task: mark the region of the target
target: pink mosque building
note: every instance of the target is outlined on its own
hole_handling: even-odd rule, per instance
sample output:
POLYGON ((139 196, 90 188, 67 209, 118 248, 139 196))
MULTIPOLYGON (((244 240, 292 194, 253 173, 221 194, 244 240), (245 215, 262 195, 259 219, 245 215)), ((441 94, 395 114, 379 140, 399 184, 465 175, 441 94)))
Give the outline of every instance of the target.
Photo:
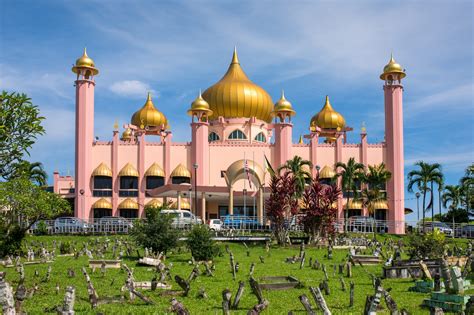
MULTIPOLYGON (((403 69, 392 57, 380 76, 383 82, 385 115, 385 141, 380 143, 368 143, 366 130, 362 126, 359 143, 347 143, 346 134, 354 130, 347 126, 342 115, 333 108, 327 96, 320 111, 308 121, 308 133, 294 144, 292 117, 297 114, 283 93, 276 104, 265 90, 251 81, 244 72, 235 50, 228 70, 221 79, 202 93, 191 103, 189 109, 191 142, 174 142, 172 130, 165 115, 154 104, 149 94, 145 104, 132 115, 130 123, 123 126, 124 130, 121 134, 116 124, 110 141, 97 141, 94 136, 94 90, 99 69, 85 51, 72 69, 76 76, 75 178, 54 173, 54 191, 74 201, 74 215, 87 220, 104 216, 143 217, 145 206, 169 203, 171 208, 189 209, 205 220, 229 214, 256 216, 261 223, 265 221, 264 199, 269 197, 269 178, 265 156, 274 169, 295 156, 311 161, 314 167, 311 172, 324 180, 335 176, 334 163, 347 161, 351 157, 366 166, 384 162, 393 175, 386 187, 387 202, 379 202, 375 215, 377 219, 389 221, 389 233, 404 233, 404 178, 402 85, 401 80, 406 76, 403 69)), ((369 215, 359 202, 349 200, 350 215, 369 215)), ((338 218, 344 218, 345 198, 341 197, 338 202, 338 218)))

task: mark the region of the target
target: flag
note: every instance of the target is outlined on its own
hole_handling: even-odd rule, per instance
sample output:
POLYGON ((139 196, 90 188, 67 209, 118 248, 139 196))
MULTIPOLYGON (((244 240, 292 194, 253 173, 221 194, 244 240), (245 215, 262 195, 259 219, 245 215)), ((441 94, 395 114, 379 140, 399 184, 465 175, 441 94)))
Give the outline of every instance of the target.
POLYGON ((247 177, 247 178, 249 182, 249 186, 251 190, 252 189, 252 185, 250 177, 248 162, 247 158, 246 160, 245 158, 244 169, 246 173, 247 177))
POLYGON ((270 163, 267 158, 266 155, 264 155, 265 159, 265 170, 268 170, 271 176, 274 176, 276 174, 270 163))

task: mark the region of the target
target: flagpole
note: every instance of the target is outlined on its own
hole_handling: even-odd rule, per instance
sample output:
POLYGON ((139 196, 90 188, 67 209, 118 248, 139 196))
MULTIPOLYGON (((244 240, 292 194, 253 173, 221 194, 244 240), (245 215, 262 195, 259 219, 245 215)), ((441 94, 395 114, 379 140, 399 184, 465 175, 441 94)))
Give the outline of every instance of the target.
MULTIPOLYGON (((252 159, 252 164, 253 174, 255 174, 255 154, 253 153, 255 153, 253 150, 252 154, 253 152, 252 159)), ((257 194, 253 193, 253 213, 255 217, 255 195, 257 194)))
MULTIPOLYGON (((245 217, 246 213, 246 180, 244 180, 244 189, 243 191, 244 195, 244 199, 243 214, 245 217)), ((247 178, 248 180, 248 171, 247 167, 248 167, 246 156, 246 152, 244 150, 244 171, 246 172, 247 178)))

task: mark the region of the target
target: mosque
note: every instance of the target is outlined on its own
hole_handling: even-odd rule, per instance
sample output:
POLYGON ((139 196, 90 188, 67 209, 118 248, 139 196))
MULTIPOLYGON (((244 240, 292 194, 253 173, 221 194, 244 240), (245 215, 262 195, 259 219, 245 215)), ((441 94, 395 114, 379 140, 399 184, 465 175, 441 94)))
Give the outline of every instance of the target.
MULTIPOLYGON (((295 144, 292 140, 292 118, 297 113, 284 94, 274 103, 270 95, 246 76, 235 50, 228 70, 219 81, 198 95, 189 107, 191 142, 174 142, 172 129, 164 113, 154 103, 149 94, 144 105, 131 115, 130 123, 123 126, 124 130, 120 132, 116 123, 110 141, 99 141, 94 136, 94 90, 99 69, 85 51, 72 68, 76 76, 75 177, 54 173, 54 191, 74 202, 74 216, 85 219, 92 219, 110 215, 131 218, 143 217, 145 206, 167 203, 171 208, 188 209, 205 220, 229 214, 255 216, 261 222, 265 221, 265 198, 269 197, 270 176, 267 170, 267 160, 275 169, 296 155, 311 162, 315 167, 310 171, 324 180, 335 176, 334 165, 338 162, 347 162, 350 157, 365 165, 385 164, 393 176, 386 186, 387 202, 379 202, 375 213, 376 219, 389 221, 389 232, 404 234, 404 176, 402 86, 401 80, 406 76, 404 70, 392 57, 380 76, 383 83, 385 115, 385 140, 380 143, 368 143, 365 127, 360 130, 360 143, 347 143, 347 133, 353 131, 346 123, 344 117, 334 109, 327 96, 320 111, 308 121, 308 133, 295 144)), ((349 215, 369 215, 360 202, 349 200, 349 215)), ((338 202, 338 218, 344 218, 346 199, 341 196, 338 202)))

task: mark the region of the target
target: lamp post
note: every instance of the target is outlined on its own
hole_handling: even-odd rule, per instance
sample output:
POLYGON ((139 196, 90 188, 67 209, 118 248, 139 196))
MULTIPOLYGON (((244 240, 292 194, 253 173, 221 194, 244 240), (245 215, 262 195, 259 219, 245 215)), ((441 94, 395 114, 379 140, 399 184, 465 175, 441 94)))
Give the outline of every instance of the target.
POLYGON ((243 215, 246 216, 246 200, 247 190, 245 187, 243 190, 244 200, 244 204, 243 215))
POLYGON ((197 216, 198 212, 197 194, 197 173, 198 165, 196 162, 193 166, 194 170, 194 215, 197 216))
POLYGON ((417 225, 419 222, 420 218, 419 207, 419 203, 420 193, 418 192, 416 192, 415 197, 416 195, 417 203, 417 225))

